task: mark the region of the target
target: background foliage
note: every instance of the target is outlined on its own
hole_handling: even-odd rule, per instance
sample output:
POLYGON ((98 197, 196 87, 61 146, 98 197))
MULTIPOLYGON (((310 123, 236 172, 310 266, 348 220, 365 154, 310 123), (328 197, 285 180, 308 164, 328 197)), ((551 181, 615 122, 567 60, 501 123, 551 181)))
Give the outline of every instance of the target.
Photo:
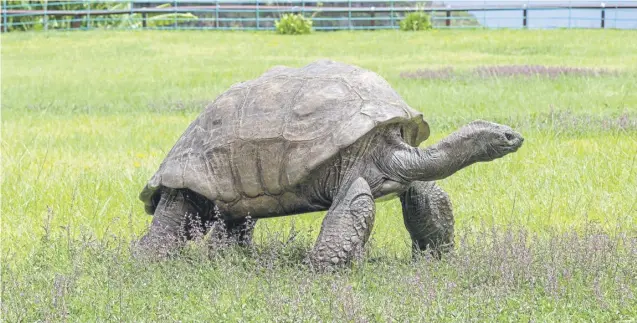
POLYGON ((415 12, 407 15, 404 19, 400 21, 400 29, 404 31, 414 31, 427 30, 432 28, 431 19, 427 13, 423 12, 415 12))
POLYGON ((279 20, 275 22, 276 32, 280 34, 307 34, 311 32, 312 27, 312 23, 311 19, 305 18, 303 15, 283 14, 279 20))

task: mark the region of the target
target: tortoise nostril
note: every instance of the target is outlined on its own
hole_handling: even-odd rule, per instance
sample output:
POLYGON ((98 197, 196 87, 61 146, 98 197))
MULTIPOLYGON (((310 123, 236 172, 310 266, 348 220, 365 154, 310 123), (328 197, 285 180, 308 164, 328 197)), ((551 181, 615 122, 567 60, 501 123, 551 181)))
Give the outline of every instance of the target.
POLYGON ((506 132, 505 135, 506 139, 510 141, 514 139, 515 137, 512 133, 508 132, 506 132))

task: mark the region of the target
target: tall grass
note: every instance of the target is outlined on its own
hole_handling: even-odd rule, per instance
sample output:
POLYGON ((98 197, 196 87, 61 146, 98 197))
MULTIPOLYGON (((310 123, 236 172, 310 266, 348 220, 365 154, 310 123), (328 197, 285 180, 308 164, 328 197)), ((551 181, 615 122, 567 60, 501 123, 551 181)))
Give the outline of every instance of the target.
POLYGON ((2 316, 8 321, 60 320, 87 321, 122 320, 139 321, 194 320, 297 321, 462 321, 521 320, 614 321, 637 316, 637 183, 637 45, 633 31, 497 31, 436 31, 420 34, 394 32, 320 33, 293 38, 264 33, 170 32, 99 32, 2 34, 2 58, 2 316), (132 260, 127 247, 151 222, 136 196, 181 133, 207 103, 232 84, 249 79, 278 64, 300 66, 320 58, 329 58, 368 67, 385 77, 409 104, 425 113, 434 133, 426 145, 435 142, 466 122, 479 118, 510 124, 525 135, 525 146, 515 154, 493 162, 475 165, 439 182, 453 200, 456 219, 456 250, 440 262, 425 258, 412 261, 399 203, 393 201, 378 203, 376 221, 367 258, 352 268, 329 274, 315 274, 301 262, 319 231, 322 213, 258 221, 253 249, 211 251, 197 243, 176 259, 156 264, 132 260), (403 73, 452 66, 460 72, 491 65, 541 65, 572 68, 600 68, 615 72, 607 75, 515 76, 410 79, 403 73))

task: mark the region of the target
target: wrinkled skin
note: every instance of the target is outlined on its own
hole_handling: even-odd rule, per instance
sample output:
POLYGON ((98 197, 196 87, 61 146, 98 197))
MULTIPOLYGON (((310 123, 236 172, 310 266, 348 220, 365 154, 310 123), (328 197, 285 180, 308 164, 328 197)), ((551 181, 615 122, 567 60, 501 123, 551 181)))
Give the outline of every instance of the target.
POLYGON ((223 207, 223 219, 214 218, 212 208, 215 203, 187 189, 176 189, 164 188, 156 201, 153 220, 149 232, 139 241, 138 248, 164 255, 177 248, 191 236, 179 234, 180 228, 189 225, 187 219, 195 218, 201 223, 223 221, 231 227, 228 234, 237 236, 240 242, 250 240, 251 228, 246 228, 245 219, 247 213, 255 221, 260 218, 289 215, 317 211, 327 211, 317 242, 309 255, 310 262, 320 269, 348 263, 361 255, 372 229, 375 215, 374 199, 399 197, 402 204, 405 225, 411 236, 415 253, 425 250, 432 250, 438 257, 453 244, 453 215, 448 195, 433 182, 443 179, 474 163, 492 161, 514 152, 521 146, 524 140, 521 135, 507 126, 481 120, 477 120, 462 127, 439 142, 424 149, 412 147, 403 140, 400 127, 390 124, 361 138, 312 171, 306 180, 281 194, 276 205, 263 203, 258 197, 223 207))

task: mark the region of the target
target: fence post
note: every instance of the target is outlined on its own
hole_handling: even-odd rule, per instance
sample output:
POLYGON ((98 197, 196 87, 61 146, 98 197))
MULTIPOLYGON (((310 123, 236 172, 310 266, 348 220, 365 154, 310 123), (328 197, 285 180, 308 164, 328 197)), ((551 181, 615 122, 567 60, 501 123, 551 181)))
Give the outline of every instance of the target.
POLYGON ((7 1, 5 0, 3 0, 2 15, 3 22, 2 29, 0 32, 8 32, 7 17, 7 1))
POLYGON ((352 13, 351 0, 348 0, 348 23, 350 31, 352 28, 352 23, 351 19, 352 17, 352 13))
POLYGON ((92 23, 91 22, 91 3, 90 0, 88 5, 87 20, 87 30, 90 30, 91 28, 92 23))
POLYGON ((572 23, 571 19, 572 17, 572 1, 569 0, 569 10, 568 23, 568 27, 570 30, 572 23))
POLYGON ((371 14, 370 14, 372 19, 370 23, 370 24, 372 28, 370 29, 375 30, 375 7, 372 6, 370 9, 371 10, 371 14))
POLYGON ((451 20, 450 19, 451 15, 451 11, 447 10, 446 13, 446 17, 445 24, 448 28, 451 24, 451 20))
POLYGON ((174 15, 173 20, 173 29, 176 30, 177 28, 177 1, 175 0, 173 0, 173 11, 174 15))
POLYGON ((601 5, 601 28, 604 29, 605 27, 605 3, 602 2, 601 5))
POLYGON ((527 28, 527 5, 525 4, 523 4, 523 27, 526 28, 527 28))
POLYGON ((391 0, 390 3, 390 24, 393 30, 394 24, 394 10, 393 12, 394 6, 394 0, 391 0))
POLYGON ((215 29, 219 29, 219 2, 217 1, 215 1, 215 29))
POLYGON ((44 9, 44 28, 45 31, 48 31, 48 13, 47 15, 48 9, 48 2, 49 1, 45 2, 44 9))
POLYGON ((260 29, 259 12, 259 0, 258 0, 254 3, 256 3, 255 11, 256 25, 256 29, 258 30, 260 29))

